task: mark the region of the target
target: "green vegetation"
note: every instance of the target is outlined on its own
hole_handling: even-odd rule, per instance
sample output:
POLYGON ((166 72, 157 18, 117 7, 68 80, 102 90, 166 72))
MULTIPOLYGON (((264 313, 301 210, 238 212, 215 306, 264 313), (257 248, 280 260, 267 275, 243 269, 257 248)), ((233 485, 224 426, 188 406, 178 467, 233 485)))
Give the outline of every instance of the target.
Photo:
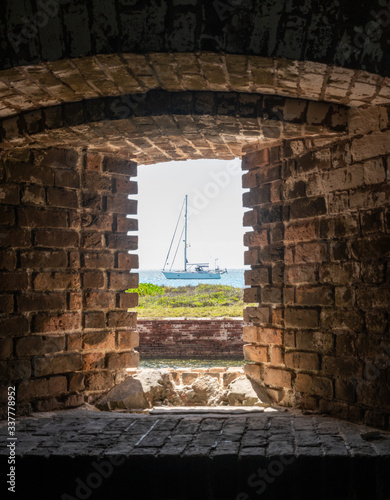
POLYGON ((162 286, 162 287, 148 283, 140 283, 139 288, 127 290, 129 292, 139 292, 139 305, 137 309, 139 317, 242 317, 244 305, 243 298, 243 289, 224 285, 215 285, 203 284, 195 286, 169 287, 162 286))

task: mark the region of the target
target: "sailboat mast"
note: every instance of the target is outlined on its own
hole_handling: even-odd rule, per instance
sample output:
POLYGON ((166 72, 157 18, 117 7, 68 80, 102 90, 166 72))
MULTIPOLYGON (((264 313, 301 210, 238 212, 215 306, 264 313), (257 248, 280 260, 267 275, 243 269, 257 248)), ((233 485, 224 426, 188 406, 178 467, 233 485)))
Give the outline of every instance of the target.
POLYGON ((188 195, 186 195, 185 198, 185 231, 184 250, 184 271, 188 270, 187 269, 187 203, 188 195))

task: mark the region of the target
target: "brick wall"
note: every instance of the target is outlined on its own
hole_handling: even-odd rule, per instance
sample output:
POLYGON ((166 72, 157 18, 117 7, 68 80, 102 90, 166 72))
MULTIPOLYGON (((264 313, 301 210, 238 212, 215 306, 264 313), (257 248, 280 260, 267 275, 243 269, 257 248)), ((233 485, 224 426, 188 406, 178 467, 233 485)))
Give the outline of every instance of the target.
POLYGON ((2 155, 0 163, 0 224, 1 228, 0 253, 0 361, 1 378, 9 384, 17 386, 18 409, 22 411, 50 409, 77 405, 111 387, 124 368, 138 365, 138 355, 133 348, 138 345, 135 313, 128 313, 127 308, 137 305, 137 294, 125 294, 124 290, 138 285, 138 275, 128 271, 138 267, 137 257, 126 252, 137 248, 137 237, 127 235, 127 231, 137 230, 137 221, 125 215, 136 212, 136 202, 128 199, 128 194, 136 194, 137 184, 128 178, 136 176, 136 164, 116 158, 67 150, 25 150, 2 155))
POLYGON ((244 260, 253 270, 246 272, 246 284, 252 286, 246 292, 245 301, 259 303, 259 307, 247 307, 243 318, 252 325, 244 327, 245 356, 257 363, 247 367, 247 374, 260 380, 282 404, 299 404, 308 409, 324 411, 376 425, 387 426, 390 409, 390 347, 389 330, 390 278, 388 263, 390 255, 390 198, 389 175, 390 134, 387 109, 372 108, 365 111, 351 111, 349 118, 351 136, 335 140, 329 139, 284 141, 272 148, 248 151, 243 162, 245 187, 250 187, 250 192, 244 195, 244 205, 251 209, 244 215, 244 224, 253 227, 253 231, 246 234, 245 242, 248 247, 244 260))
POLYGON ((242 319, 207 319, 185 318, 171 318, 169 319, 138 319, 137 326, 140 339, 140 345, 139 350, 141 358, 166 358, 189 359, 243 359, 243 342, 242 338, 243 324, 242 319))

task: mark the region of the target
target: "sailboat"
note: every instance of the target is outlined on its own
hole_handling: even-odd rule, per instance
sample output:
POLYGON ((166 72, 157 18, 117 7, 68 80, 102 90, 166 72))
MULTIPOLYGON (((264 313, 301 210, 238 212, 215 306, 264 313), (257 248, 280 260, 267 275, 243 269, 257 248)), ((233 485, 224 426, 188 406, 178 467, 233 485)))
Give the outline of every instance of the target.
POLYGON ((188 219, 187 215, 188 211, 188 195, 186 195, 179 216, 171 243, 168 252, 162 272, 167 279, 197 279, 195 280, 204 279, 220 279, 222 274, 227 273, 227 269, 223 270, 216 266, 212 271, 208 263, 189 263, 187 259, 187 249, 188 219), (183 211, 183 207, 185 207, 184 218, 184 225, 172 263, 169 270, 166 270, 173 243, 181 217, 183 211), (172 271, 172 267, 176 257, 183 231, 184 231, 184 270, 172 271))

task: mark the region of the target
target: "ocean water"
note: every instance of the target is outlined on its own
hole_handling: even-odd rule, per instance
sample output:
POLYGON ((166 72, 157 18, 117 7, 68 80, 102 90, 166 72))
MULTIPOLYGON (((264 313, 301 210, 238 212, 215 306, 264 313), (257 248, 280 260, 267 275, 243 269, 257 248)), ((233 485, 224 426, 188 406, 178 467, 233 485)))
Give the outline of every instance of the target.
POLYGON ((240 288, 244 288, 244 269, 229 269, 226 274, 221 275, 221 279, 215 280, 167 280, 160 270, 139 270, 139 283, 150 283, 162 286, 167 286, 174 287, 203 284, 226 285, 240 288))

